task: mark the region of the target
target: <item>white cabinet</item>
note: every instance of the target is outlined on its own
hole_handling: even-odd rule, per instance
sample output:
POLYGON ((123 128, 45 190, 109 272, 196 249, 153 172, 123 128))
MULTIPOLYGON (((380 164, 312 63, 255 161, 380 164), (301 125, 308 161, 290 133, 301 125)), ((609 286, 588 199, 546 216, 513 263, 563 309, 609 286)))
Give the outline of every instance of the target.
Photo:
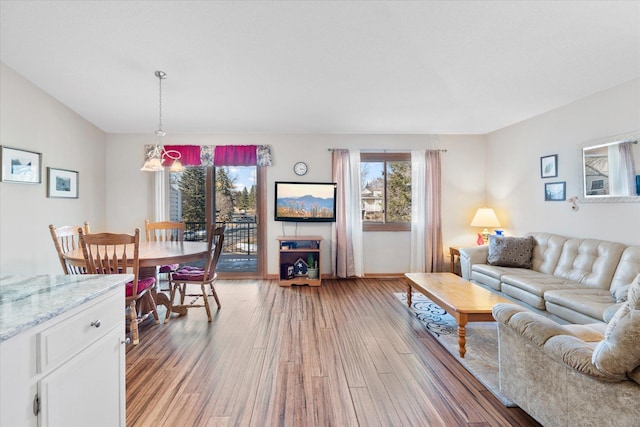
POLYGON ((14 426, 125 426, 125 360, 124 291, 119 287, 109 292, 0 343, 0 426, 14 426))

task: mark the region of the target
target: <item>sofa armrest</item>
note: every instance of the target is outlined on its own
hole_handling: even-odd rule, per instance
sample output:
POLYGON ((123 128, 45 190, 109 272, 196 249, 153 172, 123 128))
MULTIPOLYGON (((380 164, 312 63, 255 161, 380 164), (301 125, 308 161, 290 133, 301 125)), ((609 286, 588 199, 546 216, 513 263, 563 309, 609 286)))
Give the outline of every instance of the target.
POLYGON ((468 247, 459 249, 460 255, 459 260, 460 258, 461 272, 462 276, 465 280, 469 280, 471 276, 471 269, 473 264, 486 264, 488 255, 488 245, 480 245, 482 246, 468 247))
MULTIPOLYGON (((604 381, 619 381, 620 379, 606 374, 597 369, 592 362, 594 346, 576 336, 566 327, 536 313, 531 312, 514 304, 500 303, 493 307, 493 316, 502 328, 506 328, 516 335, 538 348, 549 357, 579 372, 604 381)), ((499 336, 500 344, 502 347, 502 341, 499 336)))
POLYGON ((505 325, 537 346, 542 347, 552 337, 559 335, 563 335, 574 336, 567 328, 539 314, 535 313, 513 304, 502 303, 495 305, 492 311, 496 321, 505 325))
POLYGON ((616 377, 605 374, 596 368, 592 361, 593 351, 593 347, 587 343, 576 337, 564 335, 560 335, 550 338, 545 344, 543 349, 551 358, 563 363, 570 368, 587 375, 603 381, 614 382, 619 382, 621 378, 616 377))

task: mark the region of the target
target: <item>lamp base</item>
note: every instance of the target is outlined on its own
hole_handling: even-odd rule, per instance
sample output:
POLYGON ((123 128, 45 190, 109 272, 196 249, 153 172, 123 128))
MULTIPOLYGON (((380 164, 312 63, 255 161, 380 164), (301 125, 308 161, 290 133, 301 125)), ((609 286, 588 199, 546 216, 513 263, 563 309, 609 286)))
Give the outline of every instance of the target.
POLYGON ((484 228, 482 232, 481 233, 483 244, 488 244, 488 240, 490 233, 487 228, 484 228))

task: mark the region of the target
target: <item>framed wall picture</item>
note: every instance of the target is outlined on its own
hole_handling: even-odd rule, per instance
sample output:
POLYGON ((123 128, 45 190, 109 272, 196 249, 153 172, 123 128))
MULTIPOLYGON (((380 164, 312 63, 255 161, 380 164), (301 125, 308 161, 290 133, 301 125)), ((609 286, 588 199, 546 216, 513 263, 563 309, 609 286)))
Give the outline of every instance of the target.
POLYGON ((566 201, 566 182, 553 182, 551 183, 545 183, 545 201, 566 201))
POLYGON ((3 146, 0 146, 0 167, 1 165, 0 181, 4 182, 37 184, 42 182, 41 171, 41 153, 3 146))
POLYGON ((47 197, 54 198, 78 198, 78 177, 79 173, 75 171, 47 167, 47 180, 48 184, 47 189, 47 197))
POLYGON ((541 178, 549 178, 558 176, 557 164, 558 156, 556 155, 545 156, 540 158, 541 168, 541 178))

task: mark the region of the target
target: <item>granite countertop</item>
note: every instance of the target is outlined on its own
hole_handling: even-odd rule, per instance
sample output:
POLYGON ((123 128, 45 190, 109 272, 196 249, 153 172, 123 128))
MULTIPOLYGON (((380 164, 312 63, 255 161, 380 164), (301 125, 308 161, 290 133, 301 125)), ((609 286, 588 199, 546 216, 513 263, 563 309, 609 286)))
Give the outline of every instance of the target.
POLYGON ((122 287, 129 281, 133 280, 133 274, 123 274, 119 275, 50 275, 28 276, 7 275, 0 277, 0 342, 4 341, 17 334, 93 299, 117 287, 122 287))

